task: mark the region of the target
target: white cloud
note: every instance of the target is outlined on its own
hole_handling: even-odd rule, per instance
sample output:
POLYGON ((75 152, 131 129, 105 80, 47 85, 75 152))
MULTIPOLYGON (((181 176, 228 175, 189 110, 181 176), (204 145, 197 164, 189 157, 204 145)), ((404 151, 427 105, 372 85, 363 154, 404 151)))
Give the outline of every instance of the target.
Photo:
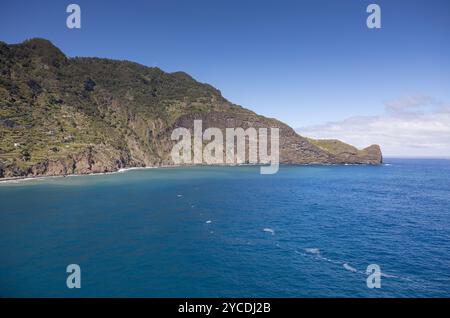
POLYGON ((382 148, 383 154, 389 156, 421 156, 446 157, 450 156, 450 104, 446 104, 428 96, 411 96, 397 100, 385 102, 385 113, 378 116, 370 116, 352 117, 343 121, 331 122, 321 125, 305 127, 297 129, 300 134, 308 137, 326 139, 338 139, 362 148, 372 144, 379 144, 382 148))
POLYGON ((386 111, 395 112, 416 111, 422 108, 426 108, 429 105, 434 105, 439 103, 433 98, 429 96, 423 95, 417 95, 415 96, 409 96, 399 99, 387 101, 386 100, 385 105, 386 111))

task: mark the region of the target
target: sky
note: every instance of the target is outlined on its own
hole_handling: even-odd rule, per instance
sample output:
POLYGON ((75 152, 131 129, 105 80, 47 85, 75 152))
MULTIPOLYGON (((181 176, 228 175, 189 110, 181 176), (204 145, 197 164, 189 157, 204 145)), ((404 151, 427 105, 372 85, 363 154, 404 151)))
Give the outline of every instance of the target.
POLYGON ((0 41, 14 44, 33 37, 47 38, 69 56, 92 56, 131 60, 149 66, 156 66, 168 72, 185 71, 201 82, 205 82, 217 87, 228 100, 264 115, 282 120, 307 137, 337 138, 360 147, 375 143, 380 144, 385 156, 450 157, 450 1, 446 0, 344 0, 292 0, 137 0, 133 1, 73 0, 10 1, 0 0, 0 41), (66 8, 71 2, 81 6, 81 29, 69 29, 66 25, 66 8), (366 7, 373 2, 381 7, 381 29, 368 29, 366 7))

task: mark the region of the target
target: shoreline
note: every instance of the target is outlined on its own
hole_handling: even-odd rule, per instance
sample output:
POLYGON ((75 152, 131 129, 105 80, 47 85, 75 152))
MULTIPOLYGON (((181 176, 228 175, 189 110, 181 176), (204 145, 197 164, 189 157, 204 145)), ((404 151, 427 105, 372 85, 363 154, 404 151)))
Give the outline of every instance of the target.
MULTIPOLYGON (((155 166, 133 167, 121 168, 115 171, 101 172, 97 172, 82 174, 55 175, 31 176, 24 176, 4 178, 0 178, 0 184, 15 184, 24 182, 33 181, 44 180, 54 178, 79 177, 86 176, 97 176, 121 173, 137 170, 158 169, 162 168, 199 167, 229 167, 252 166, 262 166, 259 164, 236 164, 232 165, 167 165, 155 166)), ((301 166, 305 167, 310 166, 375 166, 388 166, 392 164, 386 163, 382 163, 377 165, 367 164, 351 164, 347 163, 335 164, 327 164, 312 163, 308 164, 278 164, 281 166, 301 166)))
POLYGON ((58 175, 28 176, 24 176, 4 178, 0 178, 0 184, 5 183, 18 183, 30 181, 42 180, 54 178, 78 177, 87 176, 97 176, 113 174, 122 173, 134 170, 154 169, 161 168, 180 167, 175 165, 171 166, 155 166, 137 167, 121 168, 115 171, 101 172, 95 172, 83 174, 78 174, 58 175))

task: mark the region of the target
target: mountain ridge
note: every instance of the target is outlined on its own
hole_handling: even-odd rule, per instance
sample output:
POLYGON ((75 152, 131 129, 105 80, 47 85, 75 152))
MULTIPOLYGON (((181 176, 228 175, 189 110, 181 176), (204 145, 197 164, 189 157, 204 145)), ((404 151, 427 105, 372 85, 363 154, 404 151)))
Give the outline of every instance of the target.
POLYGON ((78 174, 116 171, 122 168, 133 167, 174 165, 169 154, 175 142, 169 139, 174 128, 181 127, 193 129, 193 121, 200 118, 203 122, 203 128, 216 127, 223 129, 227 127, 258 128, 276 127, 280 129, 280 164, 379 164, 383 161, 380 147, 376 144, 360 150, 341 142, 337 146, 341 151, 327 149, 322 142, 300 136, 290 127, 278 120, 265 117, 225 99, 219 90, 208 84, 198 82, 188 74, 182 71, 167 73, 156 67, 149 67, 133 62, 91 57, 68 57, 48 40, 36 38, 17 44, 0 43, 0 178, 78 174))

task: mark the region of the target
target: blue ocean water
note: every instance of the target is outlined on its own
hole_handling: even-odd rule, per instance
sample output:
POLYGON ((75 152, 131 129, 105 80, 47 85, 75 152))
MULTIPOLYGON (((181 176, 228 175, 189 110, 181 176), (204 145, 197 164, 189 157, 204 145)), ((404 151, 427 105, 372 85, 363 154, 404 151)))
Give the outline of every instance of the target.
POLYGON ((450 160, 422 160, 388 159, 383 166, 282 166, 276 175, 259 175, 259 167, 202 167, 135 170, 118 174, 57 178, 0 185, 0 296, 53 297, 107 296, 166 297, 319 297, 425 297, 450 296, 450 160), (369 264, 378 264, 382 270, 381 289, 367 288, 365 270, 369 264), (67 289, 67 264, 79 264, 81 268, 81 289, 67 289))

